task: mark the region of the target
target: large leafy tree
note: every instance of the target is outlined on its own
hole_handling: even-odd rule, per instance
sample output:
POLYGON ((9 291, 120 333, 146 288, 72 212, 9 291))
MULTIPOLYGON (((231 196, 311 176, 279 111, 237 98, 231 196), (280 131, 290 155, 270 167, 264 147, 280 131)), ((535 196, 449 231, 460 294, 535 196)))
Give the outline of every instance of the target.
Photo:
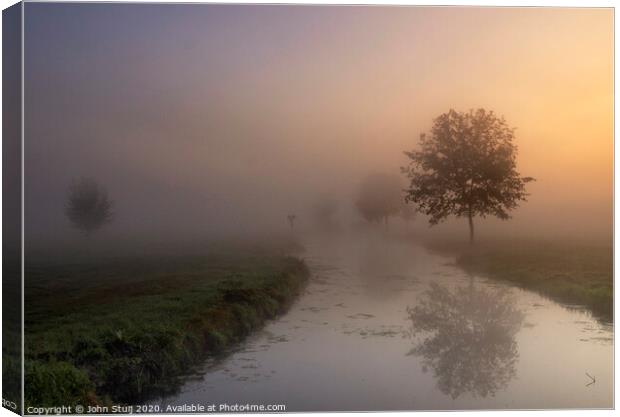
POLYGON ((73 183, 69 189, 67 203, 65 209, 65 213, 74 226, 89 236, 92 232, 97 230, 112 219, 112 202, 109 200, 106 189, 94 180, 89 178, 81 178, 73 183))
POLYGON ((419 150, 405 152, 409 159, 409 165, 401 168, 411 181, 405 196, 406 201, 416 203, 418 211, 430 216, 430 225, 435 225, 451 215, 468 218, 470 233, 470 243, 474 241, 474 218, 492 215, 504 220, 511 218, 509 212, 517 207, 520 201, 526 201, 527 194, 524 186, 534 178, 520 176, 516 169, 516 159, 517 149, 513 142, 514 138, 514 129, 509 126, 504 119, 493 112, 482 109, 465 112, 450 111, 441 115, 435 119, 429 135, 421 134, 419 150))

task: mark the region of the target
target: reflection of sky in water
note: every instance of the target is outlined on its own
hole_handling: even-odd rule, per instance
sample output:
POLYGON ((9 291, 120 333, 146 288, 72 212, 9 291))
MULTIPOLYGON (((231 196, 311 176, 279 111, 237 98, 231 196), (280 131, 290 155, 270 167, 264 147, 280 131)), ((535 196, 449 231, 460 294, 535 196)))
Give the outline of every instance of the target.
POLYGON ((197 375, 192 376, 177 395, 163 400, 163 404, 206 403, 283 403, 290 410, 389 410, 518 408, 612 407, 613 328, 594 321, 587 312, 566 308, 535 294, 476 277, 471 278, 450 264, 450 259, 428 253, 420 248, 399 243, 360 241, 343 245, 338 242, 322 241, 310 245, 306 256, 314 274, 303 295, 285 316, 269 324, 226 358, 206 364, 197 375), (433 314, 452 314, 453 320, 445 322, 433 314), (597 379, 590 387, 586 372, 597 379), (416 320, 420 331, 411 333, 416 320), (411 312, 419 315, 411 321, 411 312), (427 327, 419 325, 423 317, 427 327))

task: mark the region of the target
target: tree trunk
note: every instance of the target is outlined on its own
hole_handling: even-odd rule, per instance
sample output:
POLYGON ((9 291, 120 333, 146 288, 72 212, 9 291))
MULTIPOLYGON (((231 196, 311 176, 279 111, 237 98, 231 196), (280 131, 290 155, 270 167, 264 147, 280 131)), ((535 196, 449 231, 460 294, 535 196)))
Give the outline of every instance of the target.
POLYGON ((470 240, 470 244, 473 244, 474 242, 474 230, 473 217, 471 213, 470 213, 468 217, 469 222, 470 240))
POLYGON ((388 216, 386 216, 388 215, 384 216, 384 221, 385 227, 387 230, 388 226, 388 216))

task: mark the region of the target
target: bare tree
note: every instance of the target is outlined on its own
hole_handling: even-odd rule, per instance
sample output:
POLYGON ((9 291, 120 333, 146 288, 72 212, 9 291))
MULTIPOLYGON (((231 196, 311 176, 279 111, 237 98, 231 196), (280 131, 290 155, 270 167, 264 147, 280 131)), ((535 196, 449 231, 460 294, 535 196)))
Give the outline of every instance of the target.
POLYGON ((394 175, 378 173, 369 175, 361 184, 356 202, 356 206, 363 218, 370 222, 378 222, 383 221, 387 226, 389 217, 397 214, 401 211, 403 200, 400 178, 394 175))
POLYGON ((403 173, 407 175, 411 183, 406 192, 406 201, 416 203, 418 211, 430 216, 430 224, 434 225, 444 220, 451 215, 468 218, 470 233, 470 243, 474 242, 474 217, 492 215, 504 220, 510 218, 509 211, 515 209, 520 201, 525 201, 527 196, 525 185, 534 179, 530 177, 521 177, 516 170, 516 160, 517 148, 513 143, 514 129, 508 126, 503 118, 496 116, 494 112, 480 109, 467 112, 457 112, 453 110, 436 117, 429 136, 422 134, 420 138, 420 150, 405 152, 410 160, 409 166, 402 168, 403 173))
POLYGON ((112 203, 108 198, 106 189, 94 180, 89 178, 81 178, 73 183, 69 189, 65 213, 73 225, 87 236, 112 220, 112 203))

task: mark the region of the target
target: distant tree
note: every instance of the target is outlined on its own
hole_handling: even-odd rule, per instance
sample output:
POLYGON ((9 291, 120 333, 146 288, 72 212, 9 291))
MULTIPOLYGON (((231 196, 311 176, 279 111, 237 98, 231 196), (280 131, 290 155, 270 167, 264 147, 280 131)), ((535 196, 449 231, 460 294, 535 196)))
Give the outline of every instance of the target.
POLYGON ((289 223, 291 229, 294 229, 294 224, 296 219, 296 215, 294 214, 289 214, 287 217, 287 219, 289 223))
POLYGON ((332 196, 323 196, 318 202, 314 208, 313 214, 315 223, 318 227, 320 229, 324 231, 333 231, 337 229, 336 213, 338 212, 338 203, 332 196))
POLYGON ((416 212, 414 208, 403 200, 403 202, 400 211, 400 217, 407 223, 412 223, 416 216, 416 212))
POLYGON ((534 179, 530 177, 521 177, 516 170, 516 160, 517 148, 513 143, 514 129, 508 126, 503 117, 496 116, 494 112, 480 109, 467 112, 457 112, 452 110, 437 117, 429 135, 421 134, 420 139, 420 150, 405 152, 410 160, 408 166, 401 169, 411 182, 406 192, 406 200, 417 205, 417 210, 429 216, 431 225, 437 224, 451 215, 468 218, 470 234, 470 243, 474 242, 474 217, 492 215, 504 220, 510 218, 509 211, 515 209, 520 201, 526 201, 525 185, 534 179))
POLYGON ((358 210, 364 219, 370 222, 378 222, 383 221, 387 226, 389 217, 398 214, 402 207, 403 199, 400 178, 394 175, 378 173, 369 175, 362 183, 355 203, 358 210))
POLYGON ((95 180, 88 178, 82 178, 74 182, 70 187, 65 210, 65 214, 75 227, 81 231, 87 236, 112 220, 112 203, 108 198, 106 189, 100 185, 95 180))

